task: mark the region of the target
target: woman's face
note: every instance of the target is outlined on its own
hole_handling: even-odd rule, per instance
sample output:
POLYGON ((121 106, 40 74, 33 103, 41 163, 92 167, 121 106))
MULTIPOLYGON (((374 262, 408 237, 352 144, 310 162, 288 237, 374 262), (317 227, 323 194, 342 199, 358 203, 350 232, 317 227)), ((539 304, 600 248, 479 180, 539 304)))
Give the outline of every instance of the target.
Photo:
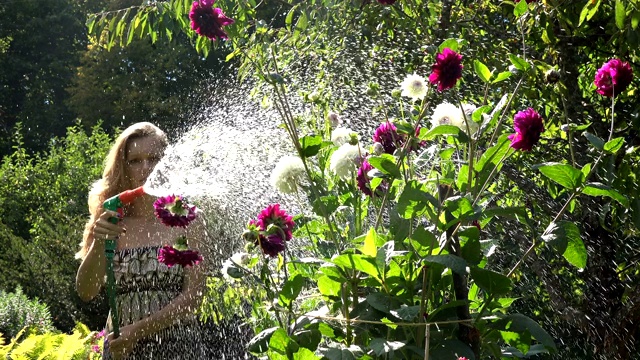
POLYGON ((160 140, 152 136, 145 136, 129 140, 125 153, 125 175, 130 182, 132 187, 138 187, 143 185, 155 166, 163 155, 164 146, 160 140))

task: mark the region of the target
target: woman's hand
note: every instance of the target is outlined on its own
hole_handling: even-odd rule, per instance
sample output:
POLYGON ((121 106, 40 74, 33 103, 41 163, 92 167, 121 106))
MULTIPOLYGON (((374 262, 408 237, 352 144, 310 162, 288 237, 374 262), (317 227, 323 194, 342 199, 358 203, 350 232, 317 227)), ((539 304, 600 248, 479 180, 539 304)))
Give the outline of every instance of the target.
POLYGON ((94 240, 99 241, 103 241, 109 239, 117 239, 120 235, 126 231, 121 223, 119 221, 116 225, 108 220, 111 218, 119 218, 120 215, 117 212, 109 210, 105 210, 99 216, 94 224, 93 229, 93 236, 94 240))
POLYGON ((132 351, 139 339, 139 335, 140 333, 134 323, 123 327, 120 330, 120 336, 114 339, 114 335, 113 332, 108 335, 107 340, 109 351, 113 359, 116 360, 124 358, 124 356, 132 351))

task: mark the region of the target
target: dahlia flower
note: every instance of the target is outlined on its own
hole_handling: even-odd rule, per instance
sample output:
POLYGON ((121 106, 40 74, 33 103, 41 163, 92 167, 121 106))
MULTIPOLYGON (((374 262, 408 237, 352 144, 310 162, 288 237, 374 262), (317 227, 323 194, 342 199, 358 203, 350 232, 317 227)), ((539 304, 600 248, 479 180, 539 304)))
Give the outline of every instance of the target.
POLYGON ((173 227, 185 227, 196 218, 196 214, 197 208, 194 206, 190 206, 182 196, 172 195, 158 198, 154 203, 154 211, 157 218, 165 225, 173 227))
POLYGON ((305 173, 304 165, 301 159, 296 156, 284 156, 279 160, 271 174, 270 181, 273 187, 282 193, 286 194, 295 193, 299 184, 303 178, 305 173))
POLYGON ((336 175, 341 178, 349 178, 359 164, 360 162, 360 151, 359 146, 346 143, 333 152, 330 159, 330 170, 336 175))
POLYGON ((628 62, 623 62, 618 59, 612 59, 604 64, 596 73, 594 83, 596 86, 596 91, 603 96, 611 97, 615 97, 626 89, 633 79, 633 72, 628 62))
POLYGON ((433 84, 437 84, 440 92, 451 88, 455 86, 458 79, 462 77, 462 55, 446 47, 443 51, 436 56, 436 63, 432 67, 432 71, 433 71, 429 77, 429 81, 433 84))
POLYGON ((331 140, 335 145, 340 146, 346 143, 349 143, 353 133, 357 138, 357 133, 356 133, 352 130, 348 128, 342 127, 336 127, 331 133, 331 140))
POLYGON ((464 114, 458 106, 451 104, 447 102, 443 102, 435 108, 430 121, 433 127, 440 125, 452 125, 458 127, 467 134, 467 124, 472 135, 479 130, 479 125, 472 120, 472 116, 475 106, 470 104, 463 104, 464 114), (466 124, 465 121, 465 115, 466 117, 466 124))
POLYGON ((187 267, 195 265, 202 261, 202 257, 197 251, 187 250, 180 251, 171 246, 166 245, 162 247, 159 251, 158 256, 158 261, 168 266, 166 267, 171 267, 175 265, 180 265, 183 267, 187 267))
POLYGON ((381 124, 375 131, 373 137, 373 143, 379 143, 384 147, 384 152, 392 155, 400 144, 401 136, 397 133, 397 129, 395 125, 388 121, 381 124))
POLYGON ((401 84, 401 88, 402 90, 401 95, 410 98, 415 101, 423 99, 427 93, 427 86, 426 81, 423 77, 416 74, 411 74, 406 77, 401 84))
POLYGON ((257 220, 251 220, 248 225, 243 236, 246 240, 253 241, 254 245, 259 245, 264 253, 272 257, 274 257, 285 250, 285 241, 292 240, 292 233, 295 225, 291 216, 281 209, 279 204, 271 204, 258 215, 257 220))
POLYGON ((213 5, 216 0, 201 0, 199 1, 194 1, 189 14, 189 18, 191 21, 190 26, 198 35, 206 37, 212 40, 223 39, 228 39, 227 34, 222 29, 222 27, 234 23, 234 20, 227 17, 220 8, 214 8, 213 5))
POLYGON ((531 108, 517 113, 514 117, 514 128, 517 132, 508 136, 511 141, 511 147, 517 150, 530 151, 535 144, 539 141, 540 135, 544 130, 544 126, 542 117, 537 112, 531 108))

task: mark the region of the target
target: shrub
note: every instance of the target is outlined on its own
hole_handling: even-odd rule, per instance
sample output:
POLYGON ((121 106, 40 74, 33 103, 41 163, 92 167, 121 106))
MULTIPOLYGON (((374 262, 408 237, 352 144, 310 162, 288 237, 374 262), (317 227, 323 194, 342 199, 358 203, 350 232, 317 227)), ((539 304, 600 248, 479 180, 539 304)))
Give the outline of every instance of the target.
POLYGON ((4 291, 0 291, 0 333, 9 338, 15 337, 21 329, 26 329, 26 331, 35 334, 42 334, 54 330, 48 306, 37 299, 29 299, 22 291, 22 289, 19 285, 13 293, 9 293, 4 291))

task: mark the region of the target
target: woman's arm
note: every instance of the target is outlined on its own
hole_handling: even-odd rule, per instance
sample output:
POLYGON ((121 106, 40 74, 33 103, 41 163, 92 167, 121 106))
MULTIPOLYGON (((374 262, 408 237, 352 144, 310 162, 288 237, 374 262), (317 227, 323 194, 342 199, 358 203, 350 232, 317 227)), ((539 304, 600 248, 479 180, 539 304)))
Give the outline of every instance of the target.
POLYGON ((79 296, 83 301, 89 301, 95 297, 99 292, 105 281, 106 266, 105 248, 105 244, 104 240, 114 238, 121 234, 123 230, 122 225, 118 224, 112 224, 107 220, 111 217, 117 216, 117 213, 110 211, 104 211, 95 222, 91 233, 87 235, 92 244, 78 269, 76 279, 76 289, 79 296))

